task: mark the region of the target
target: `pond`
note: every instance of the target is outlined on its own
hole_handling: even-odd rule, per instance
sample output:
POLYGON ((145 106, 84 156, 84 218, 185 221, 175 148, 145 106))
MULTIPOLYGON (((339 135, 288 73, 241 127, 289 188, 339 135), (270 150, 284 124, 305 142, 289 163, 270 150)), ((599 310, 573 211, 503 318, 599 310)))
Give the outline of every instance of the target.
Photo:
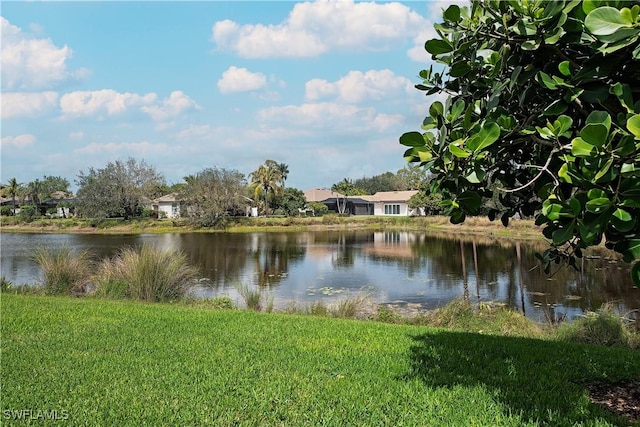
POLYGON ((596 310, 604 303, 609 302, 619 311, 625 313, 640 309, 640 290, 635 288, 630 279, 628 265, 615 260, 608 251, 596 252, 580 262, 580 269, 561 268, 549 277, 538 266, 535 253, 545 250, 545 243, 519 242, 489 237, 455 236, 414 232, 388 231, 343 231, 308 232, 144 234, 136 235, 31 234, 0 234, 1 256, 1 273, 8 281, 18 284, 39 282, 39 270, 30 257, 36 247, 68 247, 76 249, 89 249, 99 257, 113 256, 122 246, 134 246, 145 243, 168 249, 184 251, 199 269, 202 276, 191 292, 202 297, 229 296, 241 303, 235 288, 240 284, 264 289, 273 299, 276 307, 281 307, 293 301, 302 305, 321 300, 329 304, 354 293, 364 292, 377 303, 386 303, 401 307, 409 306, 416 310, 438 307, 457 297, 466 297, 473 301, 501 302, 537 320, 549 318, 572 318, 588 310, 596 310))

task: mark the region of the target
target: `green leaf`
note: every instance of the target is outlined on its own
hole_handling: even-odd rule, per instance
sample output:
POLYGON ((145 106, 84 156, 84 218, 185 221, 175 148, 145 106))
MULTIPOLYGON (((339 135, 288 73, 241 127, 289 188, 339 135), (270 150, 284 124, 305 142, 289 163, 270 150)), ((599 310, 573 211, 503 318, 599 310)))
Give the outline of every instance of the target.
POLYGON ((456 145, 453 145, 453 143, 448 146, 449 150, 455 157, 462 158, 466 158, 470 156, 471 152, 467 151, 456 145))
POLYGON ((571 70, 571 65, 570 61, 562 61, 558 66, 558 71, 565 76, 570 76, 572 71, 571 70))
POLYGON ((562 99, 558 99, 553 102, 543 111, 543 115, 548 116, 555 116, 563 113, 567 110, 568 106, 566 102, 562 99))
POLYGON ((480 196, 477 192, 471 191, 465 191, 459 195, 456 199, 459 205, 467 211, 473 212, 478 210, 482 204, 482 200, 480 196))
POLYGON ((456 5, 450 5, 443 14, 444 19, 450 22, 458 22, 460 19, 460 7, 456 5))
POLYGON ((635 260, 640 258, 640 239, 631 239, 622 241, 615 245, 615 250, 623 255, 624 261, 629 263, 635 260))
POLYGON ((486 175, 486 173, 484 169, 478 165, 476 165, 473 172, 471 173, 465 177, 470 183, 477 184, 481 183, 485 179, 486 175))
POLYGON ((602 124, 587 124, 580 132, 580 137, 586 142, 596 147, 601 147, 607 142, 608 136, 608 129, 602 124))
POLYGON ((451 108, 450 113, 447 117, 447 120, 450 122, 455 121, 460 115, 464 111, 465 105, 465 104, 464 100, 460 99, 453 104, 451 108))
POLYGON ((607 161, 602 167, 596 174, 594 178, 596 182, 605 176, 613 163, 614 158, 612 157, 607 160, 607 161))
POLYGON ((640 114, 635 114, 627 120, 626 128, 633 134, 636 140, 640 140, 640 114))
POLYGON ((611 118, 609 114, 605 111, 595 110, 590 113, 586 120, 586 124, 600 124, 605 126, 608 131, 611 126, 611 118))
POLYGON ((557 130, 556 135, 559 136, 563 134, 568 131, 571 127, 573 123, 573 122, 572 118, 565 115, 560 115, 554 122, 554 126, 557 130))
POLYGON ((627 210, 622 209, 618 208, 614 213, 611 220, 614 228, 619 231, 623 233, 629 232, 635 227, 636 221, 627 210))
POLYGON ((585 206, 586 210, 593 213, 601 213, 605 211, 611 207, 612 203, 608 198, 604 197, 603 198, 599 198, 588 201, 585 206))
POLYGON ((569 173, 568 168, 568 164, 564 163, 559 170, 558 173, 559 178, 560 178, 567 183, 571 184, 572 183, 572 179, 569 173))
POLYGON ((536 75, 536 79, 540 84, 548 89, 552 90, 556 90, 557 88, 557 84, 553 78, 547 74, 541 71, 536 75))
POLYGON ((471 70, 471 66, 465 61, 460 61, 451 65, 450 69, 449 70, 449 75, 452 77, 461 77, 465 75, 471 70))
POLYGON ((435 101, 430 105, 429 110, 429 114, 433 117, 438 117, 443 115, 444 108, 442 103, 439 101, 435 101))
POLYGON ((422 147, 420 147, 413 151, 416 152, 417 150, 417 154, 421 162, 426 162, 432 159, 433 157, 432 152, 426 149, 422 149, 422 147))
POLYGON ((415 147, 424 146, 425 142, 424 138, 422 134, 418 132, 409 132, 403 134, 400 138, 399 143, 406 146, 415 147))
POLYGON ((470 138, 467 144, 467 147, 474 152, 480 151, 496 142, 500 136, 500 127, 496 123, 490 122, 492 123, 485 123, 479 132, 470 138))
POLYGON ((575 219, 562 228, 553 231, 552 236, 552 240, 554 245, 558 246, 563 244, 570 240, 574 234, 575 223, 575 219))
POLYGON ((450 222, 453 224, 459 224, 464 222, 466 218, 466 216, 465 212, 460 209, 453 209, 450 215, 450 222))
POLYGON ((628 21, 620 12, 618 9, 608 6, 604 6, 591 11, 587 16, 585 20, 585 26, 593 35, 608 35, 612 34, 621 28, 627 28, 632 27, 632 22, 628 21))
POLYGON ((638 167, 633 163, 624 163, 621 167, 620 171, 623 177, 638 176, 640 176, 640 167, 638 167))
POLYGON ((574 156, 581 157, 591 157, 596 151, 596 147, 586 142, 581 138, 580 137, 572 139, 572 144, 571 151, 574 156))
POLYGON ((450 52, 453 50, 453 47, 448 41, 439 39, 431 39, 425 43, 425 48, 429 53, 433 55, 437 55, 450 52))

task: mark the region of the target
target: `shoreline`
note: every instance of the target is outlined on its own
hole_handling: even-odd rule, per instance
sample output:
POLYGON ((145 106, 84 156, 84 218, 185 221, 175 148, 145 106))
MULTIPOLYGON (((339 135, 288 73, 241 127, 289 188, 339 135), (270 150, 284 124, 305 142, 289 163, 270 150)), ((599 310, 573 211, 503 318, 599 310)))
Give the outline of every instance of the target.
POLYGON ((280 218, 274 217, 244 218, 232 220, 230 225, 224 229, 195 228, 185 224, 177 224, 171 220, 157 220, 153 219, 135 220, 125 223, 120 222, 103 226, 92 226, 89 220, 65 219, 41 219, 30 223, 6 224, 4 219, 0 224, 0 233, 97 234, 153 234, 176 233, 210 233, 291 232, 357 230, 384 231, 382 230, 463 234, 468 235, 482 235, 488 237, 516 240, 545 240, 540 227, 536 226, 533 220, 512 220, 507 228, 498 221, 491 221, 483 217, 473 217, 461 224, 451 224, 448 217, 443 216, 421 217, 350 217, 326 216, 324 217, 280 218))

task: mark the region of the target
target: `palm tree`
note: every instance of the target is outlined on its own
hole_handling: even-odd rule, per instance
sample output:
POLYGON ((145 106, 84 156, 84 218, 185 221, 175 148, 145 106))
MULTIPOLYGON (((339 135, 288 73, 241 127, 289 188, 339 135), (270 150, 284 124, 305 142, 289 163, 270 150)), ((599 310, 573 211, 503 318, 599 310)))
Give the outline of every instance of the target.
POLYGON ((280 193, 283 188, 279 185, 282 181, 282 177, 276 167, 274 161, 267 160, 264 165, 259 166, 258 169, 250 174, 251 181, 249 187, 253 192, 257 201, 261 193, 264 193, 265 201, 265 216, 268 216, 268 202, 269 192, 276 194, 280 193))
POLYGON ((276 165, 276 169, 280 175, 282 182, 282 186, 284 189, 285 185, 285 182, 287 179, 289 172, 288 165, 285 163, 279 163, 276 165))
POLYGON ((41 201, 42 185, 41 181, 37 179, 28 184, 27 193, 33 205, 37 208, 41 201))
POLYGON ((8 186, 10 196, 11 194, 12 200, 12 206, 13 208, 12 213, 15 217, 16 211, 16 195, 18 194, 21 184, 17 182, 18 181, 14 178, 10 178, 8 186))
POLYGON ((343 214, 346 210, 347 196, 353 195, 357 193, 356 188, 353 182, 349 178, 345 178, 338 183, 332 185, 331 190, 332 191, 343 195, 342 204, 340 202, 340 195, 336 196, 336 198, 338 213, 343 214))

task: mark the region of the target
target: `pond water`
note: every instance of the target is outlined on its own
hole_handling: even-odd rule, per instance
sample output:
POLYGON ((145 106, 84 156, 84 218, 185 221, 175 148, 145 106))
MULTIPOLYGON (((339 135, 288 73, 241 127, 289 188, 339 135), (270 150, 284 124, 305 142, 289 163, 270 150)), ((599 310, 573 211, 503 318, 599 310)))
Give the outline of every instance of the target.
POLYGON ((527 243, 491 238, 393 231, 324 231, 320 232, 214 233, 117 235, 43 234, 0 234, 1 274, 15 284, 38 283, 40 270, 30 257, 36 247, 68 247, 76 249, 90 249, 98 257, 113 256, 122 246, 135 246, 145 243, 164 248, 184 251, 203 276, 191 291, 194 295, 207 297, 227 295, 241 303, 235 288, 239 284, 263 288, 274 300, 274 304, 281 307, 293 301, 302 305, 320 300, 330 304, 348 295, 363 291, 376 302, 417 309, 428 309, 443 305, 455 297, 466 297, 473 301, 495 301, 504 303, 537 320, 564 317, 570 319, 588 310, 595 310, 608 301, 619 311, 625 313, 640 309, 640 290, 634 287, 629 277, 629 266, 613 259, 608 251, 596 252, 581 262, 580 271, 563 267, 549 277, 540 270, 534 253, 545 250, 544 243, 527 243))

